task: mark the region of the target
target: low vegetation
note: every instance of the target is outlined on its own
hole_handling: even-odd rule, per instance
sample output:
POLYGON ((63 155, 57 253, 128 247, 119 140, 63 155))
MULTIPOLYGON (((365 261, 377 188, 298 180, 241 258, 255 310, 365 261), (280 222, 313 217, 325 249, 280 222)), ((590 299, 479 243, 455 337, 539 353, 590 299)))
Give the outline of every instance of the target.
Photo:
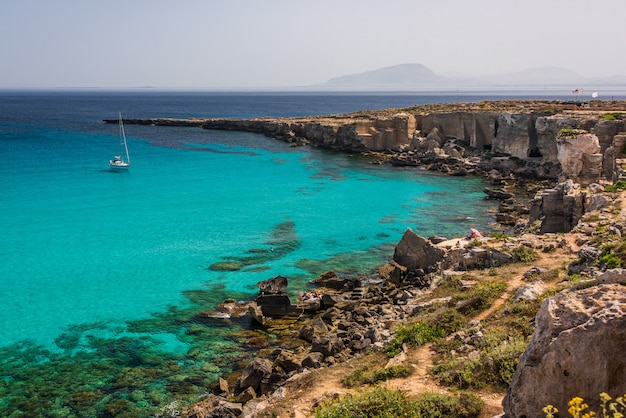
POLYGON ((316 409, 315 418, 445 418, 478 418, 485 403, 476 395, 468 393, 461 393, 456 396, 448 396, 430 393, 425 393, 414 399, 409 399, 401 392, 378 387, 371 390, 363 391, 348 395, 338 400, 329 401, 316 409))
POLYGON ((569 128, 565 128, 560 130, 559 130, 557 134, 557 137, 562 137, 573 138, 585 132, 579 129, 569 128))
POLYGON ((418 320, 403 324, 398 327, 391 343, 386 346, 384 350, 389 357, 393 357, 401 352, 404 344, 410 347, 416 347, 446 336, 460 329, 466 321, 456 310, 450 309, 446 309, 437 314, 431 315, 429 320, 418 320))
POLYGON ((620 112, 608 112, 610 113, 605 113, 599 116, 599 119, 603 120, 607 120, 611 121, 616 120, 620 120, 623 118, 624 114, 620 112))
POLYGON ((437 349, 440 361, 432 370, 433 375, 438 377, 443 383, 461 389, 479 389, 489 386, 502 389, 506 389, 510 383, 514 372, 517 366, 519 357, 524 351, 529 340, 521 334, 510 336, 502 332, 494 331, 489 331, 479 340, 477 345, 468 347, 466 343, 456 340, 438 344, 437 349), (457 355, 460 351, 464 355, 457 355))
POLYGON ((605 191, 610 192, 617 192, 622 190, 626 190, 626 180, 619 180, 614 184, 605 186, 605 191))
POLYGON ((413 373, 414 369, 411 365, 406 365, 406 364, 371 370, 370 366, 365 366, 358 369, 341 379, 341 383, 346 387, 351 388, 363 385, 370 385, 382 382, 390 379, 403 378, 410 376, 413 373))

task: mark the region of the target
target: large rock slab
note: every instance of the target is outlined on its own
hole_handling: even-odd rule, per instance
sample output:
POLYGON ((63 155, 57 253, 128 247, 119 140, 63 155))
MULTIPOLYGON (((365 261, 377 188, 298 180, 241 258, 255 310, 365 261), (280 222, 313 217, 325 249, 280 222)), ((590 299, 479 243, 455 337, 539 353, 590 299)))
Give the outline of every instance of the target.
POLYGON ((535 129, 535 115, 531 114, 521 114, 504 112, 499 115, 497 122, 498 127, 496 136, 493 141, 493 151, 510 155, 519 158, 525 158, 529 156, 531 150, 537 147, 537 135, 535 129))
POLYGON ((273 364, 270 360, 258 357, 256 357, 243 369, 242 374, 238 382, 239 388, 244 389, 250 387, 258 392, 262 381, 270 376, 272 372, 273 364))
POLYGON ((558 135, 556 140, 557 144, 557 157, 562 169, 564 175, 584 186, 594 183, 599 181, 602 167, 602 157, 600 144, 597 136, 583 131, 578 131, 574 130, 567 133, 558 135))
POLYGON ((443 249, 439 248, 426 239, 418 235, 409 228, 405 232, 401 240, 396 247, 393 256, 393 260, 400 265, 406 267, 410 270, 422 269, 427 271, 435 267, 442 260, 445 253, 443 249))
POLYGON ((528 348, 521 357, 509 389, 503 401, 505 416, 511 418, 526 418, 543 417, 542 408, 550 403, 561 411, 568 411, 567 402, 575 396, 584 398, 593 410, 598 410, 599 394, 604 391, 615 397, 626 393, 626 358, 623 354, 626 343, 626 294, 624 286, 616 284, 605 284, 570 293, 561 294, 544 301, 536 317, 536 329, 528 348))
POLYGON ((582 191, 579 185, 571 180, 567 180, 551 189, 546 189, 542 191, 540 196, 536 197, 530 204, 530 221, 531 223, 537 220, 541 221, 540 233, 548 233, 569 232, 576 225, 585 212, 586 193, 582 191))

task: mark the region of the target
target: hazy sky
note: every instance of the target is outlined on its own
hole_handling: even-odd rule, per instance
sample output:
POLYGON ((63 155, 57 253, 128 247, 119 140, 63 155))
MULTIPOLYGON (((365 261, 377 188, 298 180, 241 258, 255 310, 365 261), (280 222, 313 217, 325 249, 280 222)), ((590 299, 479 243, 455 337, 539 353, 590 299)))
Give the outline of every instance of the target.
POLYGON ((54 0, 1 0, 0 5, 0 88, 41 87, 91 87, 120 88, 150 86, 161 88, 278 88, 322 83, 331 78, 406 63, 421 63, 439 74, 488 74, 517 71, 533 67, 556 66, 567 68, 586 76, 626 75, 626 1, 622 0, 316 0, 54 0))

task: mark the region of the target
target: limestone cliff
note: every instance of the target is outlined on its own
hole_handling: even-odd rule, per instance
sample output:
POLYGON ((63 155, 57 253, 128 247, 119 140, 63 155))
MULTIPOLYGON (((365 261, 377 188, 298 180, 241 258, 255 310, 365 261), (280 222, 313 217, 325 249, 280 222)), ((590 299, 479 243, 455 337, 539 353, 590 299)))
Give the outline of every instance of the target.
POLYGON ((457 164, 467 157, 488 153, 498 154, 537 165, 563 166, 565 176, 583 185, 596 182, 601 174, 610 179, 620 178, 619 165, 615 163, 624 142, 624 122, 622 114, 615 110, 626 111, 626 102, 599 102, 583 106, 554 101, 537 102, 533 101, 521 102, 503 101, 448 105, 431 105, 381 111, 364 111, 351 114, 295 118, 215 119, 151 119, 125 120, 126 123, 190 126, 201 127, 205 129, 234 130, 253 132, 291 143, 349 152, 388 152, 393 153, 418 152, 408 158, 401 155, 395 159, 398 164, 419 165, 426 151, 427 162, 441 161, 451 157, 457 164), (578 129, 583 136, 575 141, 558 134, 564 130, 578 129), (588 149, 588 140, 594 140, 594 150, 588 149), (610 117, 601 117, 611 110, 610 117), (460 147, 473 152, 467 154, 460 147))

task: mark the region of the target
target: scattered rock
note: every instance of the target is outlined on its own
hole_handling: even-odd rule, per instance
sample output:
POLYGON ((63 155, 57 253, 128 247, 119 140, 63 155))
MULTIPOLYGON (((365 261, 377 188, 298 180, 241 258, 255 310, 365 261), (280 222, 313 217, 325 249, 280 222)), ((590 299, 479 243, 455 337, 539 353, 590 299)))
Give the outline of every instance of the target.
POLYGON ((545 291, 545 285, 541 282, 537 282, 520 287, 517 291, 514 296, 514 302, 527 301, 534 301, 538 299, 545 291))

